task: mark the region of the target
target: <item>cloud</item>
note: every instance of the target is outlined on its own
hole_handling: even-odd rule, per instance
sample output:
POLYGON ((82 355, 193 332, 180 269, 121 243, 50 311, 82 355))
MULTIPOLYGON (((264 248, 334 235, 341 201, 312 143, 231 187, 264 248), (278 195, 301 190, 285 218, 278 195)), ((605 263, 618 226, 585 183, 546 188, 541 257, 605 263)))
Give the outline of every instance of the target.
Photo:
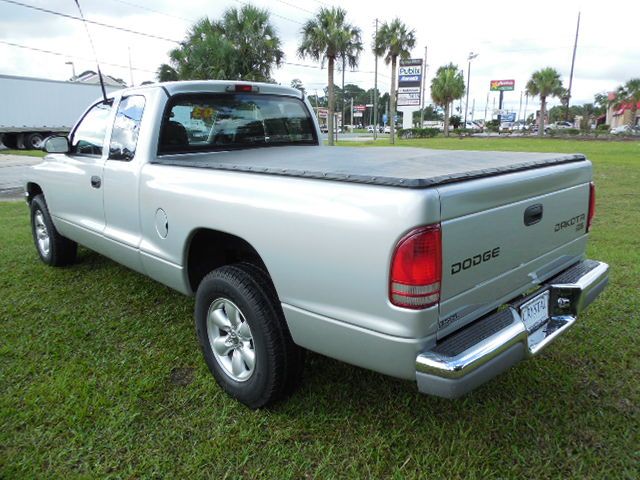
MULTIPOLYGON (((341 2, 340 6, 347 9, 349 21, 361 28, 365 49, 357 72, 346 71, 345 83, 355 83, 366 89, 373 87, 374 58, 371 52, 371 40, 374 34, 376 16, 382 23, 398 16, 416 31, 418 41, 413 56, 424 56, 424 45, 428 46, 428 68, 427 86, 438 66, 454 61, 467 75, 467 56, 470 51, 479 52, 471 67, 470 102, 475 99, 477 114, 483 115, 490 79, 511 78, 516 79, 516 91, 504 95, 507 108, 518 109, 521 91, 534 70, 548 66, 558 68, 567 84, 569 74, 577 11, 582 10, 581 29, 575 73, 573 98, 591 100, 595 92, 614 88, 637 74, 637 54, 631 46, 637 43, 635 30, 624 26, 620 19, 620 11, 603 8, 601 2, 542 0, 523 6, 507 4, 495 8, 485 2, 462 0, 455 2, 430 2, 370 0, 363 9, 363 2, 341 2)), ((191 21, 206 16, 218 19, 226 8, 243 6, 240 0, 180 0, 80 0, 87 18, 178 40, 182 39, 191 21)), ((0 2, 0 40, 66 53, 74 56, 77 71, 94 67, 91 50, 80 22, 0 2)), ((167 61, 167 53, 175 44, 91 25, 90 27, 100 61, 126 66, 103 68, 108 73, 129 80, 128 61, 130 51, 134 70, 135 83, 152 79, 159 64, 167 61)), ((273 22, 282 40, 287 62, 313 64, 296 56, 301 25, 323 4, 339 4, 331 0, 320 2, 284 2, 269 0, 252 0, 253 4, 271 10, 273 22)), ((70 67, 64 63, 65 58, 7 46, 0 43, 0 73, 63 79, 70 77, 70 67)), ((286 64, 275 72, 275 80, 288 85, 293 78, 300 78, 310 91, 319 90, 327 84, 327 70, 286 64)), ((19 0, 25 3, 77 16, 72 0, 19 0)), ((391 69, 380 61, 378 83, 381 91, 389 90, 391 69)), ((627 2, 624 18, 640 18, 640 2, 627 2)), ((490 94, 489 109, 494 100, 490 94)))

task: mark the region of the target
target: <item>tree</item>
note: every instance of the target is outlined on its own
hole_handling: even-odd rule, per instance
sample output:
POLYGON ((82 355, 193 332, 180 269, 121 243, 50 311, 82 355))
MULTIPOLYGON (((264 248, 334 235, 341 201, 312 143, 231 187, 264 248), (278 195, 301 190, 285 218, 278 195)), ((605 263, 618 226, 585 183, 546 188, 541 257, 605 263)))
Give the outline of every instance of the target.
POLYGON ((431 96, 434 102, 444 108, 444 132, 445 136, 449 136, 449 128, 450 106, 454 100, 462 98, 465 92, 464 74, 459 69, 457 65, 450 63, 450 64, 439 67, 431 83, 431 96))
POLYGON ((389 23, 385 22, 380 28, 374 41, 373 51, 376 56, 385 56, 385 64, 391 63, 390 121, 390 134, 391 144, 395 143, 395 127, 393 119, 396 111, 396 68, 398 57, 402 60, 408 59, 416 41, 415 34, 415 30, 408 30, 407 26, 399 19, 397 17, 389 23))
POLYGON ((159 82, 175 81, 180 79, 179 78, 177 71, 171 66, 167 64, 161 64, 157 71, 157 77, 159 82))
POLYGON ((561 97, 565 93, 559 73, 551 67, 547 67, 533 73, 526 86, 526 92, 530 97, 540 96, 541 105, 540 112, 540 118, 538 128, 538 136, 544 136, 544 121, 546 114, 546 101, 549 96, 561 97))
POLYGON ((640 103, 640 78, 636 78, 628 81, 617 89, 614 104, 614 108, 618 109, 628 105, 631 112, 630 118, 628 121, 628 126, 634 126, 638 108, 638 103, 640 103))
POLYGON ((228 8, 220 21, 213 21, 205 17, 193 25, 179 47, 169 53, 171 65, 163 64, 158 70, 158 78, 161 82, 165 78, 186 80, 191 79, 215 79, 261 81, 273 81, 271 77, 273 68, 281 65, 284 53, 281 49, 281 43, 270 21, 268 11, 248 5, 239 8, 228 8))
POLYGON ((353 69, 357 66, 360 53, 362 52, 361 32, 359 28, 353 26, 346 21, 346 10, 338 7, 321 8, 314 18, 308 20, 301 29, 302 39, 297 51, 300 58, 308 57, 314 60, 328 63, 328 133, 329 145, 334 145, 334 112, 335 108, 334 87, 334 71, 336 58, 344 58, 347 64, 353 69))
POLYGON ((304 95, 306 92, 306 90, 301 80, 297 78, 296 78, 291 81, 291 87, 297 89, 303 93, 304 95))
MULTIPOLYGON (((421 114, 424 121, 438 121, 443 119, 443 115, 437 111, 433 105, 426 105, 422 112, 420 110, 413 112, 412 120, 414 124, 420 124, 421 114)), ((420 125, 418 126, 421 128, 424 126, 420 125)))

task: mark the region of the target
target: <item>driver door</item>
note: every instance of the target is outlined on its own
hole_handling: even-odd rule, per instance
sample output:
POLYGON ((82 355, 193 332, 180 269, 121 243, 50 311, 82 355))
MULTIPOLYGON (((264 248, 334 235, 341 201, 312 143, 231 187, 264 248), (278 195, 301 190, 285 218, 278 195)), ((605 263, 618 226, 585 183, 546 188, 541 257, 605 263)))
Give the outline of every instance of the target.
POLYGON ((94 105, 87 111, 70 136, 70 151, 56 159, 60 172, 51 172, 54 181, 49 182, 50 190, 46 195, 52 213, 56 218, 56 223, 63 223, 61 230, 65 235, 91 248, 97 242, 105 227, 105 217, 103 205, 103 167, 108 154, 108 148, 105 144, 109 127, 112 122, 112 101, 103 101, 94 105))

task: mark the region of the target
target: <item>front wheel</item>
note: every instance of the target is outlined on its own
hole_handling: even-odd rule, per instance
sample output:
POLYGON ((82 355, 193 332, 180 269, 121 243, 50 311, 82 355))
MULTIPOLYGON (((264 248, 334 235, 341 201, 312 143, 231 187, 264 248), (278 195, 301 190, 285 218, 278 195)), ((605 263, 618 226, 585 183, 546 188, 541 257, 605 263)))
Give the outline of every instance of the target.
POLYGON ((278 298, 268 276, 261 270, 254 266, 246 264, 235 264, 218 268, 206 276, 199 285, 196 296, 195 323, 197 336, 206 362, 218 384, 230 395, 249 407, 254 409, 269 405, 285 396, 300 380, 303 358, 302 349, 294 344, 287 327, 278 298))
POLYGON ((46 264, 52 266, 64 266, 74 262, 77 254, 77 243, 61 235, 56 229, 53 223, 50 215, 43 195, 34 196, 30 204, 31 221, 32 233, 35 246, 41 260, 46 264))

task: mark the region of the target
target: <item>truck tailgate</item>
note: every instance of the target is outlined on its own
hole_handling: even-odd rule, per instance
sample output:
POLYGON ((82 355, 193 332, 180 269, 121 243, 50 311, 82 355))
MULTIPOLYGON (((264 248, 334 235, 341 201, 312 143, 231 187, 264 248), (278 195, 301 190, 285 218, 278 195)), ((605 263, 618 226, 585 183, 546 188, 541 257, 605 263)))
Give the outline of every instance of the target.
POLYGON ((442 186, 438 188, 441 204, 442 246, 442 285, 438 329, 439 338, 474 320, 543 281, 581 258, 585 247, 591 173, 591 162, 584 161, 442 186))

